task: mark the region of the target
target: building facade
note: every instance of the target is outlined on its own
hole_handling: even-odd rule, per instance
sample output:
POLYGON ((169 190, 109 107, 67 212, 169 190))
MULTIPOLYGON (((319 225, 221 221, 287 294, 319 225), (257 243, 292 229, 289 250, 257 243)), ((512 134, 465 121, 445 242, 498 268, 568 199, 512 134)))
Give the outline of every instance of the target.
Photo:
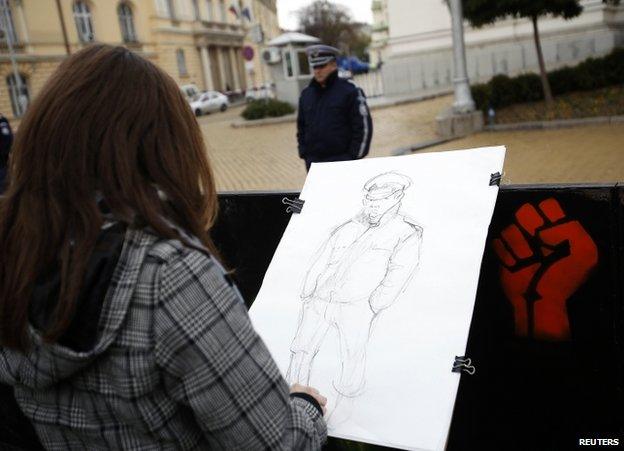
MULTIPOLYGON (((387 38, 383 40, 383 34, 376 35, 377 53, 383 58, 382 75, 386 95, 402 95, 414 93, 442 91, 451 89, 453 80, 451 21, 449 10, 442 0, 419 0, 417 8, 412 0, 380 0, 380 5, 373 1, 374 11, 380 22, 387 19, 387 38)), ((589 57, 602 55, 624 44, 624 6, 605 6, 601 0, 581 0, 584 10, 579 17, 569 20, 545 17, 540 19, 539 26, 545 60, 549 69, 574 64, 589 57)), ((509 18, 479 29, 474 29, 466 24, 465 35, 468 69, 471 82, 486 81, 496 74, 514 75, 519 73, 539 70, 534 42, 532 25, 529 20, 509 18)))
MULTIPOLYGON (((267 47, 267 43, 281 34, 281 30, 278 23, 276 0, 254 0, 251 4, 251 8, 247 7, 250 14, 244 16, 247 31, 246 33, 244 53, 247 84, 250 87, 258 87, 266 85, 274 81, 271 77, 270 72, 262 60, 261 55, 262 50, 267 47)), ((241 11, 245 11, 245 6, 243 6, 241 11)))
POLYGON ((263 76, 259 59, 253 60, 251 65, 245 63, 244 50, 246 46, 256 46, 255 54, 260 53, 261 42, 250 44, 249 32, 257 21, 269 35, 278 35, 275 0, 0 0, 0 112, 10 118, 16 119, 22 115, 29 102, 39 91, 52 72, 65 57, 94 42, 125 46, 151 60, 169 73, 179 85, 194 84, 203 90, 242 91, 258 82, 266 83, 270 80, 263 76), (8 50, 9 38, 14 48, 16 68, 12 63, 8 50))
POLYGON ((371 44, 369 48, 370 61, 371 67, 378 67, 381 62, 385 61, 386 57, 386 50, 389 37, 388 14, 388 0, 373 0, 372 5, 373 19, 371 39, 371 44))

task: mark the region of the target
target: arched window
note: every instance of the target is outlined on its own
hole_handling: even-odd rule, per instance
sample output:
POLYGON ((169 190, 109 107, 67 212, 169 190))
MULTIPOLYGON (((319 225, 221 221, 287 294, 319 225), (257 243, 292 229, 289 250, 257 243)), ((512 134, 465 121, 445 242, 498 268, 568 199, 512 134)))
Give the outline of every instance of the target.
POLYGON ((8 89, 12 107, 13 113, 15 117, 21 117, 27 109, 29 102, 29 93, 26 79, 21 73, 18 80, 14 74, 10 74, 6 79, 8 89))
POLYGON ((118 15, 120 26, 121 31, 124 42, 137 42, 137 38, 135 29, 134 25, 133 14, 131 7, 126 3, 119 3, 118 10, 118 15))
POLYGON ((0 38, 0 42, 7 43, 8 38, 12 44, 17 44, 17 36, 15 31, 15 27, 13 21, 11 8, 8 0, 0 0, 0 31, 2 31, 0 38))
POLYGON ((176 49, 176 56, 179 74, 181 76, 185 76, 188 74, 186 64, 185 55, 183 50, 182 49, 178 49, 177 51, 176 49))
POLYGON ((91 42, 95 39, 90 8, 86 2, 82 1, 75 1, 73 7, 73 12, 78 34, 80 41, 85 42, 91 42))

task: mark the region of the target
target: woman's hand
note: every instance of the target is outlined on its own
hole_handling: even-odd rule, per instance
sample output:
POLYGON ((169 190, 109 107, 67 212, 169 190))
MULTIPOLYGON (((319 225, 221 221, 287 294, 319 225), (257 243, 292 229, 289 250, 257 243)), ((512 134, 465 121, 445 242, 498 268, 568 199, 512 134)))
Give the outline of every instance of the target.
POLYGON ((293 384, 290 389, 290 393, 303 393, 307 394, 311 396, 318 402, 322 409, 324 415, 326 414, 326 410, 327 398, 321 395, 317 389, 311 387, 305 386, 298 384, 293 384))

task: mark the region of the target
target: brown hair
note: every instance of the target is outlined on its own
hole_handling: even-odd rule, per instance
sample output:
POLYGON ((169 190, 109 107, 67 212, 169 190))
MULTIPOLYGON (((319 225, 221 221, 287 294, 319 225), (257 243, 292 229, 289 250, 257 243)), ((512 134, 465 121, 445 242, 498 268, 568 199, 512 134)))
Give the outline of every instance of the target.
POLYGON ((216 191, 201 132, 192 111, 174 80, 150 62, 125 48, 94 44, 66 59, 48 81, 22 120, 14 144, 9 169, 9 184, 5 197, 0 200, 0 344, 25 351, 28 347, 28 314, 33 285, 42 271, 51 265, 58 265, 61 272, 60 297, 53 314, 50 328, 44 332, 46 341, 56 341, 71 323, 84 272, 104 220, 95 196, 100 193, 116 218, 134 227, 151 227, 160 237, 180 238, 163 218, 172 222, 201 241, 213 254, 217 253, 208 233, 216 217, 217 207, 216 191))

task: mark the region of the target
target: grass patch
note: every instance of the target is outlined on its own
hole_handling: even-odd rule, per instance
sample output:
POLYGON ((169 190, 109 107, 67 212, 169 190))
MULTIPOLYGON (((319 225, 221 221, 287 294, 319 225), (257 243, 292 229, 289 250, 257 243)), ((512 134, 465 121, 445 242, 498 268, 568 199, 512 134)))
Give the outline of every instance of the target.
POLYGON ((549 109, 543 101, 512 105, 496 111, 495 123, 503 124, 532 121, 538 121, 606 116, 624 115, 624 85, 619 85, 592 91, 574 92, 560 95, 555 97, 553 107, 549 109))

